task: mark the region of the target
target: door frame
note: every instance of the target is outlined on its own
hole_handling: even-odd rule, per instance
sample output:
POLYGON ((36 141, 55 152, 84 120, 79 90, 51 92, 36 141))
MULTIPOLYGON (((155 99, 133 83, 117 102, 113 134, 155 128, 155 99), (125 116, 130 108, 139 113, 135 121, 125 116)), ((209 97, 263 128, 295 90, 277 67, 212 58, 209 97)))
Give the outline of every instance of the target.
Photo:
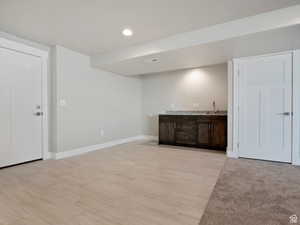
POLYGON ((50 158, 49 147, 49 137, 48 126, 49 128, 48 119, 48 111, 49 113, 48 106, 48 65, 49 51, 45 50, 42 50, 38 48, 32 47, 28 45, 15 41, 0 37, 0 48, 3 48, 22 53, 35 56, 41 58, 42 66, 42 101, 42 108, 43 112, 42 123, 42 159, 45 160, 50 158))
POLYGON ((241 61, 249 59, 257 59, 263 57, 273 56, 285 54, 290 54, 292 58, 292 109, 293 113, 292 122, 292 151, 292 165, 300 165, 300 89, 300 67, 296 65, 300 65, 300 50, 294 50, 290 51, 285 51, 271 54, 267 54, 255 56, 236 58, 232 60, 231 70, 232 72, 229 76, 229 87, 232 91, 231 99, 232 97, 231 106, 228 107, 231 108, 231 112, 232 124, 228 125, 232 129, 230 132, 233 137, 228 137, 231 142, 232 140, 232 149, 227 149, 227 156, 233 158, 239 158, 239 120, 240 122, 239 113, 239 65, 241 61))

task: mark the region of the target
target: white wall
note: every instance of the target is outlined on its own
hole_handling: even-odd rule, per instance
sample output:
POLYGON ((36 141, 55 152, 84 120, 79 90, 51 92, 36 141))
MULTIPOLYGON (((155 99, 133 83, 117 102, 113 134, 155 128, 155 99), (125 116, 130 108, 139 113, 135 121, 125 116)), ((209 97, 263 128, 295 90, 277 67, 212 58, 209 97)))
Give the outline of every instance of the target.
POLYGON ((217 110, 227 110, 227 65, 223 64, 208 67, 146 75, 139 77, 125 77, 92 68, 90 64, 89 57, 57 45, 53 51, 53 61, 54 75, 52 79, 52 124, 52 149, 57 152, 66 151, 82 147, 104 143, 110 141, 144 134, 157 136, 158 127, 158 113, 167 110, 212 110, 212 102, 216 100, 217 110), (66 106, 60 106, 60 99, 66 100, 66 106), (104 129, 104 136, 101 136, 101 129, 104 129))
POLYGON ((54 139, 56 144, 53 150, 59 152, 102 143, 118 139, 130 137, 142 134, 141 126, 141 104, 142 88, 140 79, 124 77, 97 69, 91 68, 90 64, 89 57, 56 45, 53 57, 55 70, 52 83, 53 97, 54 98, 53 105, 53 118, 55 125, 53 131, 54 139), (66 103, 64 107, 59 105, 61 99, 65 99, 66 103), (100 129, 104 129, 104 136, 101 136, 100 129))
POLYGON ((146 75, 142 76, 143 92, 143 96, 142 100, 143 104, 143 130, 144 134, 158 136, 158 114, 167 110, 212 110, 212 102, 215 101, 218 110, 227 110, 227 64, 221 64, 208 67, 194 69, 182 70, 146 75))
POLYGON ((226 65, 219 65, 200 69, 186 70, 147 75, 138 77, 125 77, 92 68, 90 64, 89 57, 59 46, 52 48, 22 39, 6 33, 0 32, 0 36, 12 40, 26 44, 47 51, 51 54, 49 65, 49 100, 50 104, 49 123, 50 144, 49 149, 54 152, 61 152, 79 148, 143 134, 157 135, 157 115, 161 111, 170 110, 210 110, 213 99, 215 99, 220 110, 226 110, 226 65), (65 99, 67 104, 64 108, 58 105, 60 99, 65 99), (99 132, 104 129, 104 136, 99 132), (195 108, 194 103, 200 104, 195 108))

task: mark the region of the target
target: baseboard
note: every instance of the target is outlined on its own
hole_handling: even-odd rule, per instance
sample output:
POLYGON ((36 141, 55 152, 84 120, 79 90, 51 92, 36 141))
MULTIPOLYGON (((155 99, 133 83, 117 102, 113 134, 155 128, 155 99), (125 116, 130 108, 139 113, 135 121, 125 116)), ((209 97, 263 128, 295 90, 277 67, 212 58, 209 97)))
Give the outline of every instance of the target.
POLYGON ((230 158, 239 158, 238 153, 234 151, 230 150, 227 149, 227 153, 226 151, 227 155, 227 157, 230 158))
POLYGON ((294 160, 292 162, 293 167, 294 166, 300 166, 300 159, 299 158, 294 160))
POLYGON ((48 153, 44 153, 43 156, 43 160, 53 159, 52 158, 52 153, 50 152, 46 152, 48 153))
POLYGON ((102 149, 111 147, 122 144, 129 143, 134 141, 143 140, 153 140, 155 137, 144 135, 141 135, 137 136, 121 139, 116 140, 100 144, 88 146, 71 150, 62 152, 54 153, 50 153, 51 159, 61 159, 74 156, 83 154, 94 151, 102 149))
POLYGON ((158 141, 158 136, 145 135, 141 135, 143 136, 143 139, 147 140, 158 141))

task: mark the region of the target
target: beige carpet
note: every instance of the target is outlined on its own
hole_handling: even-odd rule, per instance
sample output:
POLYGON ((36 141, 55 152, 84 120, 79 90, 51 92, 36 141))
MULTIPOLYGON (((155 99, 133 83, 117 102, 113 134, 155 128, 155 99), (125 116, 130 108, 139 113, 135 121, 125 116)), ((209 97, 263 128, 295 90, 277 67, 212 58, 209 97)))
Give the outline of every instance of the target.
POLYGON ((232 159, 228 159, 219 178, 209 201, 207 207, 199 224, 202 225, 277 225, 300 224, 300 168, 285 164, 243 159, 236 160, 232 159), (298 215, 298 223, 290 223, 290 215, 298 215))

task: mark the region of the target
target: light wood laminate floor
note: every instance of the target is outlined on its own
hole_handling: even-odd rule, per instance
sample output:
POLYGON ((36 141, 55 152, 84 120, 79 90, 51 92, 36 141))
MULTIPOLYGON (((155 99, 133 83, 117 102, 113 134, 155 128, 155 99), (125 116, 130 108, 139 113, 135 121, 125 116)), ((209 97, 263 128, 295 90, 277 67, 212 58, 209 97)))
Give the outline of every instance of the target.
POLYGON ((97 151, 83 155, 61 160, 50 160, 31 163, 0 170, 0 225, 170 225, 197 225, 204 210, 225 160, 225 153, 210 151, 192 151, 170 146, 159 146, 155 143, 145 142, 135 142, 97 151))

